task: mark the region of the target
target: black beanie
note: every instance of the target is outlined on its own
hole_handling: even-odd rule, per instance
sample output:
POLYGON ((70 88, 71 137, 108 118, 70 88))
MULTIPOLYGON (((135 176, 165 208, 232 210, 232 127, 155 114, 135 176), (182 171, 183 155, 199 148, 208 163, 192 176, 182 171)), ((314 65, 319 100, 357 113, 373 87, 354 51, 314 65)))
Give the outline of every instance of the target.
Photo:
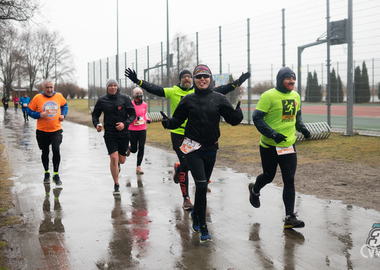
POLYGON ((181 80, 182 76, 186 74, 190 75, 190 77, 192 77, 192 73, 188 70, 184 69, 185 70, 180 71, 179 76, 179 80, 181 80))

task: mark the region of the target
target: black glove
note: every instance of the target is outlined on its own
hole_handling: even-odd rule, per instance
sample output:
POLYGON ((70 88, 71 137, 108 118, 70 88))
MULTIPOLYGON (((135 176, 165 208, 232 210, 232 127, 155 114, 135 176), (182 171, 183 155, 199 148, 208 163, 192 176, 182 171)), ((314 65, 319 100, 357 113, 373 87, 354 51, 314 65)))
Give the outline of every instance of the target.
POLYGON ((240 109, 241 101, 238 101, 237 105, 236 106, 235 110, 240 109))
POLYGON ((152 120, 148 119, 145 121, 149 124, 152 122, 150 121, 152 120))
POLYGON ((168 129, 170 124, 170 120, 166 114, 164 112, 160 111, 160 112, 162 116, 163 117, 161 121, 162 125, 165 129, 168 129))
POLYGON ((272 135, 272 139, 275 140, 276 143, 279 143, 283 141, 287 141, 286 140, 287 137, 280 133, 276 133, 272 135))
POLYGON ((139 84, 140 80, 138 79, 135 71, 129 68, 128 67, 125 71, 125 76, 127 77, 133 82, 137 84, 139 84))
POLYGON ((245 72, 247 73, 241 73, 243 74, 239 77, 238 82, 239 80, 239 86, 240 86, 251 76, 250 72, 245 72))
POLYGON ((306 140, 307 139, 311 137, 311 135, 309 131, 305 128, 301 130, 301 132, 304 136, 306 140))

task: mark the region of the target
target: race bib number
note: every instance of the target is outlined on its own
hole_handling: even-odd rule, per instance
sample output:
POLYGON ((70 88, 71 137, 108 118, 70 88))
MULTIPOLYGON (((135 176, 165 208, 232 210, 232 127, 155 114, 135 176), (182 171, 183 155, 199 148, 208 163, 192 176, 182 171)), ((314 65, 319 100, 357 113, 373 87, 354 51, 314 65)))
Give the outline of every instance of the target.
POLYGON ((185 154, 191 153, 192 152, 200 148, 201 146, 201 144, 186 137, 185 138, 180 148, 181 151, 185 154))
POLYGON ((138 118, 134 123, 134 125, 138 126, 139 125, 143 125, 145 122, 143 118, 144 117, 138 117, 138 118))
POLYGON ((48 117, 50 117, 52 118, 58 114, 58 104, 56 102, 52 101, 47 101, 43 106, 43 112, 46 112, 48 117))
POLYGON ((289 147, 276 147, 277 154, 280 155, 290 154, 295 153, 295 151, 293 145, 289 147))
POLYGON ((22 105, 24 108, 29 106, 28 105, 27 103, 23 103, 23 105, 22 105))

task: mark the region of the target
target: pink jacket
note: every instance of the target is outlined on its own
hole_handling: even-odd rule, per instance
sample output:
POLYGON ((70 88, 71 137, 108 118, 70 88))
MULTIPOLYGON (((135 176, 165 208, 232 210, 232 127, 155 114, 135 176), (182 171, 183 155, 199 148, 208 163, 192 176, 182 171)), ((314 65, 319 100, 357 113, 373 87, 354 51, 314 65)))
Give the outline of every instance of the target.
POLYGON ((146 121, 148 120, 150 121, 146 114, 147 110, 147 102, 146 104, 143 100, 142 104, 138 105, 135 104, 134 100, 132 100, 132 103, 135 109, 136 113, 136 118, 129 126, 129 130, 134 131, 146 130, 146 121))

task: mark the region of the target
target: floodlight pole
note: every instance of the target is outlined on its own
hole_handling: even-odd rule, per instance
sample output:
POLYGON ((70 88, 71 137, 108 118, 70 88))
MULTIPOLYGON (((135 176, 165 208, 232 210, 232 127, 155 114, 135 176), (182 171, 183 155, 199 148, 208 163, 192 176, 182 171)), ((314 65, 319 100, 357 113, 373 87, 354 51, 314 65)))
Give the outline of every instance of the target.
POLYGON ((331 78, 330 69, 331 64, 330 61, 330 55, 331 35, 330 15, 329 4, 329 0, 326 0, 326 8, 327 12, 326 16, 327 28, 327 84, 326 91, 327 97, 326 95, 327 107, 327 123, 330 128, 331 126, 331 95, 330 76, 331 78))
POLYGON ((285 10, 283 7, 282 12, 282 67, 285 67, 286 63, 285 65, 285 10))
MULTIPOLYGON (((169 11, 168 0, 166 0, 167 18, 167 58, 166 62, 167 72, 167 87, 170 87, 170 57, 169 34, 169 11)), ((167 100, 167 109, 168 115, 171 115, 170 102, 168 98, 167 100)))
POLYGON ((116 0, 117 7, 116 8, 117 14, 116 18, 117 16, 117 46, 116 63, 116 81, 119 82, 119 19, 118 4, 118 0, 116 0))
POLYGON ((353 23, 353 19, 352 0, 348 0, 348 9, 347 32, 347 45, 348 43, 347 52, 347 116, 346 131, 346 135, 353 135, 353 100, 354 96, 353 91, 353 27, 352 29, 353 23))
POLYGON ((56 47, 54 47, 55 57, 55 84, 54 88, 56 92, 57 90, 57 56, 56 47))

